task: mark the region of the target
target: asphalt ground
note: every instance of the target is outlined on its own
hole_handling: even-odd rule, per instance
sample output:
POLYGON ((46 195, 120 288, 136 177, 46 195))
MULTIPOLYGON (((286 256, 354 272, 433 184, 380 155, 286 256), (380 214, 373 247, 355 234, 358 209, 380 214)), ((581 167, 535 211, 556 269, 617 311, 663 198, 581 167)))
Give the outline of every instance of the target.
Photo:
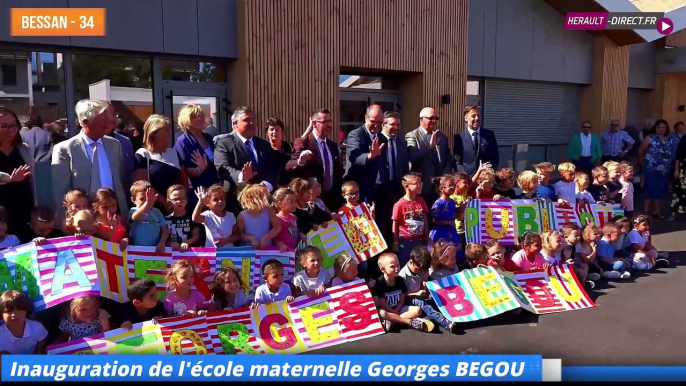
MULTIPOLYGON (((480 321, 460 324, 463 330, 453 334, 438 328, 433 333, 424 333, 409 329, 405 329, 358 341, 309 352, 311 354, 370 354, 375 355, 404 354, 539 354, 548 359, 561 358, 563 366, 600 365, 683 365, 686 354, 686 329, 680 328, 686 319, 686 217, 676 221, 654 220, 651 230, 657 250, 670 252, 671 266, 637 274, 633 273, 630 280, 601 280, 589 294, 596 304, 595 308, 544 315, 537 315, 524 311, 518 315, 505 314, 480 321)), ((642 208, 642 202, 636 197, 637 208, 642 208)))

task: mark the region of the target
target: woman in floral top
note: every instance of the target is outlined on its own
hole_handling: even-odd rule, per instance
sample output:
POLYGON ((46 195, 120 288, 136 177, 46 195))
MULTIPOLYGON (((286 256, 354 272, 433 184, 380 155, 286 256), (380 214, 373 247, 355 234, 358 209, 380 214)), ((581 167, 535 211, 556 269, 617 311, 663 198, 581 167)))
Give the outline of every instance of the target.
POLYGON ((669 173, 671 169, 671 151, 674 139, 668 136, 669 130, 668 122, 660 118, 652 127, 648 136, 643 141, 639 149, 639 162, 643 164, 644 184, 645 190, 644 194, 645 204, 645 212, 659 218, 664 218, 660 213, 660 201, 666 196, 669 177, 669 173), (654 204, 655 212, 651 212, 651 203, 654 204))
POLYGON ((681 214, 686 213, 686 141, 686 137, 682 137, 678 144, 675 155, 674 176, 676 180, 675 184, 671 206, 672 210, 672 215, 671 219, 673 219, 677 213, 681 214))

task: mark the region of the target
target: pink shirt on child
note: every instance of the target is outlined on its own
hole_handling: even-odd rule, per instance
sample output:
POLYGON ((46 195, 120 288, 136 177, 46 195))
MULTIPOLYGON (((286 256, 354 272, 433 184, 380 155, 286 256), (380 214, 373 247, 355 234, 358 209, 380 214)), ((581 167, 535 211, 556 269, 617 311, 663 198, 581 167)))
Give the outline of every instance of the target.
POLYGON ((297 246, 299 241, 299 237, 300 233, 297 226, 297 218, 294 214, 290 214, 286 216, 282 216, 277 213, 277 217, 281 224, 281 230, 273 240, 282 242, 290 249, 294 250, 297 246))
POLYGON ((541 253, 536 253, 533 264, 526 256, 524 250, 520 250, 513 255, 511 261, 519 267, 524 271, 530 270, 536 268, 541 268, 547 263, 545 259, 541 253))
POLYGON ((620 180, 622 186, 621 193, 621 205, 625 210, 630 211, 634 211, 634 204, 633 200, 634 196, 634 190, 633 183, 626 181, 620 180))
POLYGON ((174 316, 182 316, 188 311, 198 311, 205 302, 204 296, 198 290, 191 290, 191 294, 187 300, 180 300, 173 291, 168 291, 164 302, 164 306, 169 315, 174 316))

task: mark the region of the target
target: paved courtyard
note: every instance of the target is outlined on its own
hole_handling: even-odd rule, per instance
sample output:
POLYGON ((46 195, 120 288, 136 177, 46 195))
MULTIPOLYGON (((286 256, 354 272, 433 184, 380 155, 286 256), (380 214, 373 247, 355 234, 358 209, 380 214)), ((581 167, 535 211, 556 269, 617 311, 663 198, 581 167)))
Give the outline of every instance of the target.
POLYGON ((451 335, 442 329, 429 334, 410 330, 403 330, 359 341, 310 352, 314 354, 542 354, 544 358, 561 358, 564 365, 682 365, 686 352, 686 329, 681 328, 686 319, 686 258, 686 235, 686 220, 671 222, 659 220, 653 225, 654 243, 659 250, 669 252, 673 259, 673 266, 638 275, 627 281, 601 281, 590 294, 596 303, 596 308, 539 316, 526 312, 516 316, 503 315, 477 322, 462 324, 464 330, 458 335, 451 335))

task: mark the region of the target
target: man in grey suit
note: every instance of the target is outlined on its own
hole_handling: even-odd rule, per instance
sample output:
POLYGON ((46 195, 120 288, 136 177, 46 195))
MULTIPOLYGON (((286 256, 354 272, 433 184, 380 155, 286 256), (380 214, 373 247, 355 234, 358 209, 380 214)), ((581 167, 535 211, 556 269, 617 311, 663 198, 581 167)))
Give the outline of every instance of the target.
POLYGON ((61 208, 64 197, 67 192, 74 189, 81 189, 90 195, 96 192, 99 188, 108 187, 115 191, 118 198, 119 209, 122 215, 127 215, 128 201, 130 194, 124 190, 122 180, 122 172, 123 158, 120 143, 115 139, 106 135, 111 124, 112 117, 109 102, 101 100, 91 100, 85 99, 78 102, 75 108, 77 117, 82 128, 81 132, 77 135, 56 145, 53 150, 51 167, 55 207, 60 221, 64 218, 64 212, 61 208))
POLYGON ((427 206, 431 207, 433 203, 438 196, 437 190, 433 185, 432 180, 435 177, 451 173, 452 169, 452 160, 447 136, 439 131, 437 125, 439 118, 436 114, 434 109, 430 107, 424 107, 419 114, 420 125, 418 128, 406 134, 405 138, 408 145, 409 158, 411 170, 422 174, 422 180, 423 186, 421 195, 425 199, 427 206))

